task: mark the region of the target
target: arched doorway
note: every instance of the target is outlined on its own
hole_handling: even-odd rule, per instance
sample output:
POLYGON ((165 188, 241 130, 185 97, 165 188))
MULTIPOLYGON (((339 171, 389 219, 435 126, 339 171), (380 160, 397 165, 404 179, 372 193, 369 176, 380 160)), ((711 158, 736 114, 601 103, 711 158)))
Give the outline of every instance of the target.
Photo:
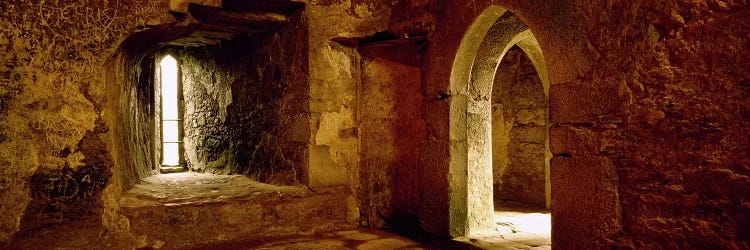
MULTIPOLYGON (((533 64, 539 78, 546 103, 549 92, 549 82, 542 52, 532 33, 520 18, 498 6, 493 6, 485 10, 469 28, 462 41, 453 64, 450 81, 450 135, 451 141, 449 174, 450 196, 450 232, 452 236, 465 236, 495 230, 493 186, 493 125, 492 91, 498 66, 505 55, 512 47, 517 45, 533 64)), ((544 189, 543 205, 549 209, 550 203, 549 159, 550 158, 548 137, 549 119, 545 108, 543 121, 544 189)))

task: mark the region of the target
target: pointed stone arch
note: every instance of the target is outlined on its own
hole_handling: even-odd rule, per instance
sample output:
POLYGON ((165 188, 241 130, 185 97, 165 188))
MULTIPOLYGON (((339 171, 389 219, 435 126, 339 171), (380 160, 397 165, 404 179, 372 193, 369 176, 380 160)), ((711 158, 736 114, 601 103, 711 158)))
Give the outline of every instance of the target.
MULTIPOLYGON (((534 65, 544 87, 545 96, 548 100, 550 86, 543 55, 538 43, 529 28, 519 17, 499 6, 491 6, 482 13, 469 28, 462 40, 453 63, 450 79, 450 133, 449 193, 450 231, 451 236, 463 236, 494 228, 493 214, 491 124, 491 94, 496 70, 506 52, 515 45, 521 48, 534 65)), ((550 195, 549 166, 545 170, 545 186, 546 206, 550 207, 550 195)), ((547 146, 547 160, 550 154, 547 146)))

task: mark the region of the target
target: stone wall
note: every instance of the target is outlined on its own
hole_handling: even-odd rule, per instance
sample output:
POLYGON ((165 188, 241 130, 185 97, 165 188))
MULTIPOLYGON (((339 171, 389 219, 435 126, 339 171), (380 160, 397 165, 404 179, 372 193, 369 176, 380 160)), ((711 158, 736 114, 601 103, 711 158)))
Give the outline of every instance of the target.
MULTIPOLYGON (((750 34, 750 4, 742 1, 690 1, 642 2, 617 1, 604 6, 578 6, 585 19, 587 33, 598 58, 589 73, 576 81, 550 89, 550 93, 557 92, 550 100, 552 122, 561 124, 551 135, 554 154, 571 154, 570 158, 560 157, 551 163, 560 171, 557 176, 571 179, 596 173, 601 170, 581 171, 580 164, 595 163, 607 171, 600 179, 616 180, 618 201, 621 211, 620 230, 610 238, 618 248, 750 248, 750 188, 750 118, 749 88, 750 62, 742 51, 748 51, 750 34)), ((555 219, 553 213, 553 226, 565 224, 578 217, 555 219)), ((572 239, 579 230, 571 230, 555 240, 572 239)), ((557 179, 563 189, 581 184, 557 179)), ((581 196, 570 196, 559 202, 572 203, 581 196)))
MULTIPOLYGON (((154 118, 156 114, 151 104, 154 97, 153 85, 157 45, 179 37, 186 30, 175 27, 177 13, 170 14, 169 1, 89 2, 85 3, 2 1, 0 9, 4 14, 0 20, 0 99, 0 166, 0 207, 4 212, 0 217, 0 245, 7 243, 15 235, 16 242, 30 240, 38 247, 49 248, 58 247, 83 248, 92 243, 111 248, 125 248, 135 240, 129 231, 128 222, 119 212, 118 198, 134 182, 156 170, 154 146, 154 118)), ((264 155, 283 156, 265 158, 272 161, 281 158, 294 162, 305 162, 309 123, 302 111, 307 110, 306 57, 306 28, 298 18, 294 26, 264 37, 257 49, 259 58, 271 58, 269 54, 278 55, 279 61, 261 61, 274 66, 266 76, 256 72, 255 77, 270 85, 292 85, 294 90, 276 100, 276 112, 281 118, 276 121, 275 134, 256 139, 264 155)))
POLYGON ((122 42, 120 49, 107 64, 110 69, 107 74, 107 81, 122 85, 121 89, 111 89, 108 93, 108 97, 115 101, 110 104, 109 108, 113 110, 111 118, 113 142, 111 147, 116 153, 114 154, 121 163, 115 171, 120 178, 122 191, 139 180, 157 171, 159 162, 154 160, 154 155, 158 152, 158 148, 153 147, 156 143, 153 135, 158 131, 153 118, 159 115, 153 104, 154 94, 152 89, 155 82, 153 77, 155 69, 153 55, 141 52, 143 47, 153 46, 146 41, 132 37, 122 42))
MULTIPOLYGON (((6 241, 21 228, 32 229, 39 226, 72 225, 91 218, 101 226, 100 220, 109 221, 113 220, 103 208, 121 188, 118 176, 112 168, 115 164, 110 147, 113 124, 109 118, 116 110, 106 108, 119 100, 107 98, 107 91, 125 92, 126 88, 119 83, 104 81, 110 69, 106 63, 118 48, 121 41, 148 22, 159 22, 168 18, 165 3, 153 1, 122 1, 117 4, 102 1, 86 2, 54 1, 1 1, 0 9, 0 52, 0 152, 0 210, 4 211, 0 217, 0 242, 6 241), (25 210, 28 215, 22 219, 25 210)), ((97 227, 93 226, 88 230, 98 233, 97 227)))
POLYGON ((417 163, 419 146, 416 142, 423 136, 421 113, 414 107, 420 105, 419 83, 422 77, 419 69, 427 43, 377 44, 377 41, 368 45, 359 42, 379 40, 379 35, 390 39, 427 34, 433 27, 432 15, 426 12, 433 4, 423 1, 335 0, 333 1, 308 1, 306 12, 310 26, 310 69, 311 109, 310 175, 307 181, 310 187, 348 184, 355 196, 348 200, 353 208, 352 218, 360 220, 361 225, 379 227, 417 225, 417 211, 419 207, 419 172, 421 168, 417 163))
MULTIPOLYGON (((309 56, 300 62, 309 66, 309 95, 283 98, 280 107, 309 98, 309 134, 284 135, 280 138, 305 138, 301 145, 294 139, 287 139, 309 155, 310 168, 303 178, 311 187, 347 184, 360 195, 359 131, 356 111, 362 59, 356 49, 331 41, 335 37, 365 37, 387 30, 400 35, 429 31, 430 44, 423 67, 422 108, 427 133, 420 149, 421 178, 418 211, 423 229, 447 235, 451 221, 448 179, 450 161, 449 112, 451 67, 461 38, 471 24, 491 3, 507 7, 526 22, 542 47, 550 77, 550 133, 552 193, 553 244, 560 249, 636 248, 748 248, 750 213, 750 137, 750 68, 745 51, 750 51, 750 7, 745 1, 546 1, 492 0, 330 1, 308 1, 304 15, 309 24, 309 40, 296 44, 309 47, 309 56)), ((174 23, 167 1, 0 1, 0 139, 0 223, 0 242, 5 242, 16 234, 55 246, 82 248, 70 242, 110 241, 113 234, 127 235, 128 223, 118 215, 117 196, 138 176, 150 174, 150 167, 133 168, 153 157, 148 145, 150 129, 138 122, 149 119, 150 112, 126 105, 151 95, 132 85, 149 72, 138 46, 117 52, 123 41, 138 31, 155 30, 161 24, 174 23), (44 226, 48 231, 33 233, 44 226)), ((279 131, 305 131, 292 129, 302 118, 279 122, 279 131)), ((371 65, 413 70, 409 67, 374 58, 371 65)), ((360 198, 346 198, 355 208, 360 198)))
POLYGON ((423 56, 419 53, 425 45, 424 41, 406 41, 401 44, 374 43, 364 45, 359 49, 363 56, 363 77, 358 121, 360 134, 360 181, 361 185, 360 206, 362 225, 377 227, 394 227, 401 229, 418 225, 418 208, 420 201, 419 193, 420 182, 419 147, 426 133, 421 113, 421 99, 418 94, 421 87, 421 61, 423 56))
POLYGON ((309 41, 311 133, 309 150, 310 158, 310 171, 307 183, 312 186, 350 185, 354 193, 358 193, 359 181, 359 165, 357 115, 357 91, 361 77, 360 63, 361 59, 356 49, 333 41, 334 38, 349 38, 366 37, 387 29, 391 11, 389 3, 375 0, 352 1, 344 0, 332 1, 309 1, 305 12, 308 19, 310 31, 309 41))
POLYGON ((561 249, 622 248, 746 248, 748 235, 748 153, 750 148, 748 109, 748 63, 742 52, 748 50, 748 3, 736 1, 685 2, 681 1, 603 1, 580 3, 573 1, 540 2, 536 1, 442 1, 425 67, 424 112, 429 131, 423 150, 422 163, 424 168, 422 224, 425 229, 446 234, 452 218, 449 213, 447 176, 450 159, 445 156, 450 149, 448 101, 437 97, 451 94, 449 81, 453 59, 463 35, 474 20, 492 3, 507 7, 526 22, 541 46, 549 72, 550 84, 550 148, 554 156, 551 161, 553 245, 561 249))
POLYGON ((493 195, 495 199, 525 202, 545 206, 545 173, 547 166, 545 141, 548 135, 546 126, 547 118, 547 103, 543 86, 535 67, 520 48, 514 46, 509 50, 501 61, 495 74, 494 85, 492 91, 492 141, 493 181, 493 195))
POLYGON ((305 112, 308 103, 305 99, 309 90, 306 77, 307 67, 304 56, 306 52, 304 41, 305 33, 299 22, 289 24, 280 31, 257 34, 251 37, 242 37, 214 46, 173 50, 181 64, 183 78, 185 149, 188 167, 193 171, 223 174, 245 174, 263 182, 278 184, 298 184, 298 178, 307 168, 306 142, 308 137, 309 116, 305 112))
MULTIPOLYGON (((187 166, 191 171, 202 172, 222 172, 226 175, 232 169, 236 169, 238 164, 234 162, 234 155, 228 152, 230 140, 228 133, 227 118, 228 107, 232 102, 231 84, 250 67, 243 59, 250 55, 244 50, 236 54, 243 55, 239 64, 240 72, 229 72, 231 64, 218 66, 215 62, 220 60, 222 46, 210 47, 191 48, 176 52, 182 75, 182 88, 184 107, 184 121, 183 119, 185 159, 187 166), (219 160, 220 164, 211 164, 219 160), (227 162, 227 158, 232 160, 227 162)), ((233 48, 237 46, 229 46, 233 48)))

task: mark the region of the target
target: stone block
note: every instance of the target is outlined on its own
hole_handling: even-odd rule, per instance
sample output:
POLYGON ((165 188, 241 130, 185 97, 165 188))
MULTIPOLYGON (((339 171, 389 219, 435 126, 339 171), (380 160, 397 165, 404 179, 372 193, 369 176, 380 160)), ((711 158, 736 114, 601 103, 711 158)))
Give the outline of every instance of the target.
POLYGON ((601 121, 608 121, 613 117, 623 117, 625 106, 629 101, 627 94, 623 92, 619 85, 606 82, 600 82, 591 84, 575 83, 561 85, 554 85, 550 87, 549 107, 550 111, 550 122, 554 124, 565 123, 581 123, 601 121))
POLYGON ((598 153, 600 143, 596 133, 588 129, 563 125, 564 126, 554 126, 550 128, 550 134, 549 138, 550 142, 550 150, 553 155, 558 155, 562 154, 575 156, 580 155, 593 155, 598 153))
POLYGON ((510 139, 511 143, 523 142, 532 143, 544 144, 547 137, 547 129, 543 126, 514 126, 510 132, 510 139))
POLYGON ((436 139, 445 141, 449 140, 450 127, 450 101, 446 100, 430 101, 425 100, 423 104, 423 113, 425 122, 427 129, 428 136, 436 139))
POLYGON ((618 179, 615 167, 609 158, 596 156, 585 158, 575 157, 553 157, 551 161, 552 209, 553 244, 556 248, 569 249, 596 249, 611 248, 615 235, 621 229, 621 210, 618 197, 618 179), (581 240, 582 235, 585 235, 586 240, 581 240))

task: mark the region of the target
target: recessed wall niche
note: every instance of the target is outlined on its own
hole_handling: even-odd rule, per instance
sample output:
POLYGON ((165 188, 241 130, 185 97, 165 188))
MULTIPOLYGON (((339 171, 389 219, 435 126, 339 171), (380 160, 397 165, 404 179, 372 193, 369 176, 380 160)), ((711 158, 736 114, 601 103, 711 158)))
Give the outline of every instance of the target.
MULTIPOLYGON (((217 45, 198 47, 172 47, 164 49, 154 58, 158 59, 168 54, 175 56, 180 66, 182 101, 181 109, 185 167, 191 171, 221 174, 241 174, 248 175, 259 181, 277 184, 297 184, 297 168, 305 160, 303 155, 298 155, 305 144, 304 138, 291 138, 296 130, 307 129, 304 125, 305 119, 294 119, 304 115, 304 103, 291 101, 296 96, 303 96, 305 89, 303 83, 292 84, 290 57, 284 55, 289 50, 278 43, 280 37, 275 34, 265 34, 257 36, 237 38, 217 45)), ((158 92, 161 88, 157 86, 153 89, 158 92)), ((155 103, 160 100, 156 94, 155 103)), ((165 151, 157 150, 157 155, 165 151)))
POLYGON ((234 6, 231 13, 225 9, 191 4, 188 9, 192 17, 200 21, 185 27, 179 26, 155 27, 145 32, 135 34, 124 42, 120 59, 123 75, 113 79, 123 79, 126 90, 121 99, 124 136, 119 156, 127 164, 123 165, 124 188, 151 174, 184 171, 219 174, 242 174, 261 182, 280 185, 300 184, 306 172, 309 129, 307 56, 307 36, 300 13, 302 5, 292 3, 272 9, 259 9, 255 6, 234 6), (176 63, 178 117, 165 118, 162 88, 165 81, 164 60, 172 58, 176 63), (178 158, 165 153, 165 145, 172 147, 178 145, 178 158), (164 141, 174 136, 168 131, 178 129, 178 140, 164 141))

